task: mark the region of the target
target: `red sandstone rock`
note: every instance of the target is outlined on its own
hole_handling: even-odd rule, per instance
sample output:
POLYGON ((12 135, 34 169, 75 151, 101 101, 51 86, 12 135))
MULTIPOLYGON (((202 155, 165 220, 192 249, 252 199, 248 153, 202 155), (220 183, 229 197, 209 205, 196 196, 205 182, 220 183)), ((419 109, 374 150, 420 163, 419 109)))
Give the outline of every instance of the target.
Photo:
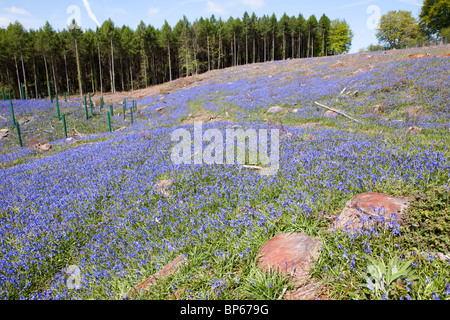
POLYGON ((314 264, 314 260, 318 258, 321 246, 320 242, 304 233, 285 233, 277 235, 262 246, 258 253, 258 266, 264 270, 277 270, 290 277, 296 283, 296 290, 286 293, 286 299, 291 300, 305 300, 312 299, 317 295, 317 291, 320 286, 317 282, 310 279, 309 271, 314 264))
MULTIPOLYGON (((379 193, 363 193, 353 198, 347 202, 345 207, 332 227, 339 229, 360 229, 363 225, 363 219, 372 218, 378 218, 379 215, 385 219, 385 224, 395 221, 399 223, 411 203, 408 198, 392 196, 379 193)), ((372 224, 368 222, 364 224, 364 228, 372 224)))
POLYGON ((269 268, 278 269, 283 273, 287 275, 295 275, 304 271, 308 272, 313 262, 313 258, 317 258, 319 250, 321 246, 320 242, 304 233, 283 233, 277 235, 262 246, 258 253, 259 254, 258 263, 261 268, 268 270, 269 268))

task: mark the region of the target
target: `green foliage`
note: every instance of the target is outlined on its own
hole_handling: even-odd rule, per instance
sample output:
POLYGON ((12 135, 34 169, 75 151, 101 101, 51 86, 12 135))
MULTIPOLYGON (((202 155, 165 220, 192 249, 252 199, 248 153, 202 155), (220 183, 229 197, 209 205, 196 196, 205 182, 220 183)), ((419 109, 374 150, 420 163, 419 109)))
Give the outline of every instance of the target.
POLYGON ((380 43, 386 43, 392 48, 399 48, 416 42, 420 34, 420 29, 417 20, 412 16, 411 12, 400 10, 398 11, 390 11, 381 17, 379 27, 376 36, 380 43))
POLYGON ((425 0, 421 9, 420 18, 420 24, 429 35, 437 34, 441 32, 445 29, 450 27, 450 0, 425 0))
POLYGON ((441 30, 440 35, 443 40, 447 43, 449 43, 450 41, 450 27, 448 27, 446 28, 441 30))
POLYGON ((267 272, 254 267, 251 270, 245 282, 242 287, 242 293, 246 296, 251 299, 258 300, 277 300, 289 286, 290 288, 293 285, 288 282, 288 278, 281 273, 271 270, 267 272))
POLYGON ((412 261, 400 261, 399 256, 394 256, 387 265, 385 263, 383 259, 376 259, 367 254, 362 254, 370 263, 367 268, 366 284, 361 284, 361 286, 365 287, 372 291, 377 298, 388 299, 391 286, 398 280, 407 278, 410 282, 418 278, 410 268, 412 261))
POLYGON ((400 229, 401 235, 399 242, 400 244, 423 251, 440 252, 450 252, 450 240, 448 236, 450 233, 450 197, 448 187, 441 186, 424 192, 416 197, 416 201, 413 201, 407 215, 405 225, 400 229))
POLYGON ((367 51, 371 52, 382 51, 385 49, 382 45, 374 45, 372 44, 367 47, 367 51))
POLYGON ((329 40, 329 51, 332 54, 339 54, 348 52, 350 49, 352 41, 354 35, 349 26, 345 20, 336 19, 336 20, 331 21, 329 40))

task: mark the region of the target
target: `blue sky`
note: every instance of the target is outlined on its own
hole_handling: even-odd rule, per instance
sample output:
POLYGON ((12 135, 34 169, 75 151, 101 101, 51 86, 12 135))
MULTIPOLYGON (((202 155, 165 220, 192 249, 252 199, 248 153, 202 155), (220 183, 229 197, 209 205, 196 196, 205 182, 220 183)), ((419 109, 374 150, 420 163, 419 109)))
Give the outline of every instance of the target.
POLYGON ((28 29, 37 29, 44 25, 45 21, 49 21, 54 28, 59 30, 63 29, 72 18, 77 18, 83 29, 94 28, 110 17, 117 26, 127 25, 134 30, 141 20, 160 29, 166 19, 173 27, 184 14, 191 21, 201 17, 209 17, 213 14, 225 20, 231 17, 241 17, 246 10, 249 14, 255 12, 257 16, 275 13, 278 19, 285 13, 291 16, 301 13, 306 19, 314 13, 318 19, 324 12, 330 19, 341 18, 346 20, 355 34, 350 52, 356 52, 361 48, 366 47, 371 43, 376 44, 375 29, 377 18, 391 10, 404 10, 411 11, 417 18, 424 0, 344 0, 338 1, 326 0, 199 0, 108 0, 16 0, 0 0, 0 27, 6 27, 10 22, 19 21, 28 29))

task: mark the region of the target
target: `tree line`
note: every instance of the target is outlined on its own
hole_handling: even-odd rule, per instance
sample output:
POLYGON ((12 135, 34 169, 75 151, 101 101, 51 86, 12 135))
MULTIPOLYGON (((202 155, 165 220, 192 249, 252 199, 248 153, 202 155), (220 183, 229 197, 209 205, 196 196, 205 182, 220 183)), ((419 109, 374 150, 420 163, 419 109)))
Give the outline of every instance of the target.
POLYGON ((57 94, 65 92, 82 96, 86 92, 98 93, 134 90, 211 70, 246 64, 293 58, 303 58, 333 55, 349 51, 353 34, 345 20, 330 20, 324 13, 319 20, 313 15, 306 19, 301 15, 289 17, 286 13, 278 20, 275 15, 258 17, 245 12, 242 18, 216 19, 214 15, 191 22, 184 16, 173 28, 166 21, 162 27, 158 29, 141 21, 135 31, 127 26, 117 27, 110 18, 95 30, 90 29, 83 31, 74 22, 61 31, 54 30, 49 22, 37 30, 26 30, 18 21, 0 30, 0 57, 1 65, 0 82, 2 87, 12 91, 12 95, 17 98, 41 97, 50 94, 50 90, 57 94))

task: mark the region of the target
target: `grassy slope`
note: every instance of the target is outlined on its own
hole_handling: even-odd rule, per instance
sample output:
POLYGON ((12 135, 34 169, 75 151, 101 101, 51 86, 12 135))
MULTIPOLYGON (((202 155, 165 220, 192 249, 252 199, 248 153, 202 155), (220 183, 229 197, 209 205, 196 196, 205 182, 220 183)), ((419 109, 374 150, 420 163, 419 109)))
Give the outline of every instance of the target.
MULTIPOLYGON (((292 285, 283 275, 260 272, 255 266, 256 254, 261 245, 279 232, 305 232, 322 240, 323 249, 312 275, 325 285, 318 298, 341 299, 379 299, 383 295, 365 288, 368 261, 363 258, 364 253, 387 262, 394 256, 413 260, 408 272, 419 277, 395 281, 390 285, 389 298, 448 299, 450 275, 447 262, 431 258, 422 252, 448 252, 450 247, 448 240, 449 226, 448 168, 449 117, 437 105, 421 99, 421 109, 412 115, 409 111, 421 94, 433 97, 449 93, 443 88, 433 89, 416 84, 417 79, 402 78, 413 66, 403 64, 408 54, 427 51, 439 56, 449 51, 449 46, 334 57, 276 62, 231 68, 194 77, 187 86, 163 91, 173 114, 177 114, 181 101, 188 99, 189 103, 168 127, 191 123, 195 120, 210 121, 216 116, 219 120, 274 125, 293 134, 293 138, 284 140, 281 151, 291 159, 282 159, 283 170, 273 179, 263 179, 255 173, 240 171, 236 168, 196 167, 183 172, 173 169, 152 149, 168 147, 151 139, 168 139, 167 132, 161 134, 157 124, 163 124, 167 116, 154 111, 163 103, 158 94, 152 102, 142 101, 139 110, 144 111, 128 138, 122 133, 112 134, 99 143, 80 148, 88 155, 104 144, 123 152, 145 148, 149 155, 140 154, 110 166, 132 173, 142 166, 150 170, 159 164, 165 169, 152 176, 145 191, 124 193, 135 176, 124 174, 123 182, 111 183, 113 198, 96 197, 95 211, 79 211, 82 223, 72 226, 65 241, 54 233, 56 255, 45 262, 39 274, 35 269, 19 271, 32 282, 22 293, 11 284, 2 294, 10 298, 35 297, 34 292, 46 290, 44 297, 121 299, 130 288, 155 272, 179 254, 186 254, 189 262, 179 272, 154 286, 142 299, 278 299, 286 287, 292 290, 292 285), (331 217, 338 214, 347 200, 358 193, 372 191, 416 197, 409 220, 399 236, 390 231, 377 230, 353 236, 343 232, 327 232, 331 217), (405 177, 404 162, 418 157, 416 171, 427 165, 424 157, 437 151, 447 164, 431 176, 413 183, 405 177), (324 110, 294 96, 287 88, 292 84, 307 100, 306 91, 320 95, 320 102, 339 109, 365 122, 358 125, 341 117, 332 118, 324 117, 324 110), (80 265, 87 284, 80 292, 67 290, 62 279, 64 265, 80 265), (175 181, 168 199, 153 192, 151 181, 169 177, 175 181), (272 105, 281 105, 290 111, 298 108, 301 112, 269 116, 264 112, 272 105), (364 181, 356 185, 351 167, 359 167, 364 181), (424 128, 419 134, 405 134, 413 124, 424 128), (269 85, 261 97, 257 95, 259 82, 269 85), (354 77, 372 71, 374 76, 363 81, 354 77), (358 95, 345 95, 336 100, 344 87, 358 95), (243 81, 241 86, 229 90, 225 84, 243 81), (386 161, 391 156, 393 164, 370 162, 373 158, 386 161), (384 179, 369 181, 368 176, 386 174, 384 179), (339 174, 333 162, 339 162, 344 169, 339 174), (149 131, 148 138, 131 133, 149 131), (155 164, 147 163, 144 157, 155 157, 155 164), (385 107, 375 114, 373 107, 378 104, 385 107), (395 70, 387 64, 394 62, 401 66, 395 70), (259 101, 260 105, 250 110, 253 101, 259 101), (208 109, 206 102, 220 106, 208 109), (86 224, 98 226, 89 232, 86 224), (213 91, 197 91, 211 86, 213 91), (390 167, 400 170, 400 178, 390 167), (403 120, 400 126, 391 120, 403 120), (436 113, 437 119, 425 117, 436 113), (308 123, 314 123, 315 127, 304 127, 308 123), (238 102, 249 99, 243 106, 238 102), (115 219, 108 221, 114 211, 115 219), (148 119, 155 121, 148 126, 148 119), (383 78, 388 72, 391 78, 383 78)), ((72 148, 68 145, 53 151, 49 159, 72 148)), ((2 246, 14 246, 13 233, 2 246)), ((23 161, 19 159, 3 165, 11 168, 23 161)), ((35 242, 49 240, 42 233, 35 242)), ((59 221, 65 221, 63 210, 59 221)), ((6 217, 10 212, 5 210, 2 214, 6 217)), ((102 132, 107 131, 102 121, 102 132)))

